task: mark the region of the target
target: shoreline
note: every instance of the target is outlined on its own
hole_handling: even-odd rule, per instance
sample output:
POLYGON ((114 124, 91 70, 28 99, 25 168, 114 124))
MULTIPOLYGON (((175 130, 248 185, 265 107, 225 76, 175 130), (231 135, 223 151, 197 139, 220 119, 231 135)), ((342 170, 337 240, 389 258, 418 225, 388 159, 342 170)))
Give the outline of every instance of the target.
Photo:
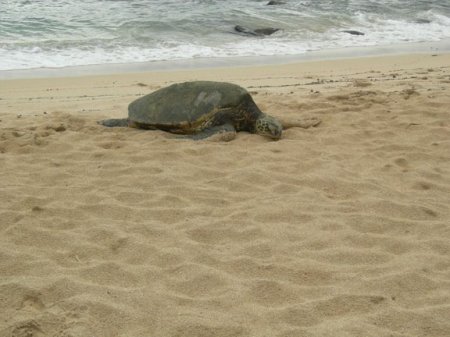
POLYGON ((0 70, 0 80, 69 77, 79 77, 95 75, 107 75, 148 72, 168 72, 223 68, 241 68, 259 66, 274 66, 286 64, 331 60, 351 59, 413 54, 444 54, 450 52, 450 39, 445 39, 440 41, 433 42, 408 43, 383 46, 374 46, 352 47, 312 51, 303 54, 295 55, 268 56, 229 57, 207 58, 201 58, 178 60, 155 61, 134 63, 101 64, 63 67, 59 68, 44 68, 0 70))

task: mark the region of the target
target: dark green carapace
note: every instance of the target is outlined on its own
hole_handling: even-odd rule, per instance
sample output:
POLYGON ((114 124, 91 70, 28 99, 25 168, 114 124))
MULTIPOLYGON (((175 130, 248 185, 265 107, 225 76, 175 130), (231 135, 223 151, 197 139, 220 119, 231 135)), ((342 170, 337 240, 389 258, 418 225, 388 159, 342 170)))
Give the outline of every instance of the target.
POLYGON ((111 127, 118 126, 127 126, 145 129, 159 129, 173 133, 187 135, 192 138, 199 139, 207 137, 220 132, 234 133, 238 131, 246 131, 263 135, 275 139, 280 139, 282 131, 282 126, 276 119, 261 112, 248 92, 243 88, 234 84, 222 82, 200 81, 195 81, 171 85, 135 100, 128 106, 128 119, 112 119, 100 121, 102 125, 111 127))

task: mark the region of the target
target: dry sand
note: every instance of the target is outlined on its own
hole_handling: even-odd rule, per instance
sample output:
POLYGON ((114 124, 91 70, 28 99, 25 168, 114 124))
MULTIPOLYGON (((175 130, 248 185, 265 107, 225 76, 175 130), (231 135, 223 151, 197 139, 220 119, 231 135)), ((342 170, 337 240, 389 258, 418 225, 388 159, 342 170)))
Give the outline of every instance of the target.
POLYGON ((90 77, 0 81, 0 336, 45 336, 59 337, 146 336, 208 337, 221 336, 332 336, 449 337, 450 329, 450 54, 431 54, 339 60, 253 68, 215 69, 90 77), (96 125, 96 119, 125 116, 128 103, 139 96, 175 82, 200 79, 231 81, 247 87, 262 110, 288 121, 313 117, 323 121, 316 127, 286 129, 280 142, 241 132, 233 142, 178 140, 163 132, 121 128, 109 129, 96 125))

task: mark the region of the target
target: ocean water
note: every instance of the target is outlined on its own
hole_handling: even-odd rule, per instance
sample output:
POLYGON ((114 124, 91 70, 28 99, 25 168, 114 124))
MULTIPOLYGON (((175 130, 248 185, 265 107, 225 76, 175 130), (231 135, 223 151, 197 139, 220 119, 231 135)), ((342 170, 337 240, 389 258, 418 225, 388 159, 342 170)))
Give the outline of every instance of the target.
POLYGON ((0 70, 21 69, 116 63, 127 63, 202 58, 293 55, 328 49, 364 46, 379 46, 405 43, 438 41, 450 38, 450 0, 283 0, 284 4, 268 6, 268 0, 0 0, 0 70), (240 34, 233 29, 237 24, 250 30, 270 27, 280 29, 270 36, 255 36, 240 34), (356 29, 365 35, 353 35, 343 31, 356 29))

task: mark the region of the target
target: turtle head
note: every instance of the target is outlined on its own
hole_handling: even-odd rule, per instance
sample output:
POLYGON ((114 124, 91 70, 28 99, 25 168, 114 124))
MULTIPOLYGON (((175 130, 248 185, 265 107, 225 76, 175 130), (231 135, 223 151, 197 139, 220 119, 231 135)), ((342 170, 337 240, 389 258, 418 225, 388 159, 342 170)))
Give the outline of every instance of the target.
POLYGON ((264 114, 256 120, 255 127, 255 133, 265 136, 267 136, 275 140, 276 140, 280 139, 282 132, 282 126, 280 122, 274 118, 270 116, 264 114))

